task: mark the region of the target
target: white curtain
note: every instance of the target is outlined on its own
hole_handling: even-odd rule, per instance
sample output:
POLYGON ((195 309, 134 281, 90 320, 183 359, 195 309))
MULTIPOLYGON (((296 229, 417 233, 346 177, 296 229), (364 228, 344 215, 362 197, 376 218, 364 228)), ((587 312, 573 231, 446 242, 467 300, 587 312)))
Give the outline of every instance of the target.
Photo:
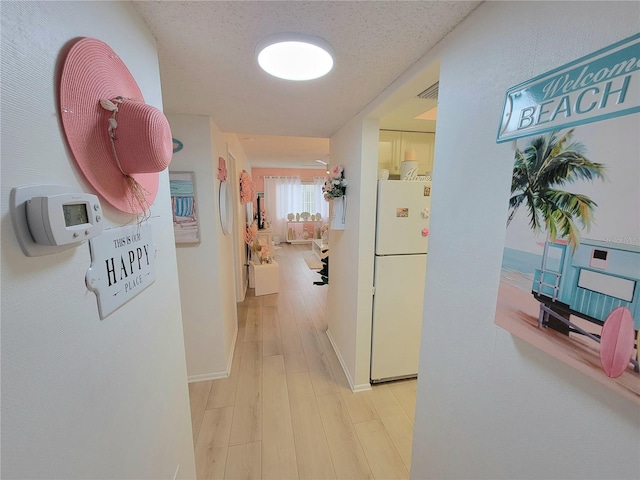
POLYGON ((323 224, 329 222, 329 202, 324 199, 322 188, 324 185, 326 177, 314 177, 314 201, 316 208, 315 213, 320 213, 322 217, 323 224))
POLYGON ((268 218, 271 223, 273 235, 280 235, 283 240, 287 238, 287 215, 290 213, 298 213, 302 203, 301 182, 300 177, 264 177, 265 211, 268 218))

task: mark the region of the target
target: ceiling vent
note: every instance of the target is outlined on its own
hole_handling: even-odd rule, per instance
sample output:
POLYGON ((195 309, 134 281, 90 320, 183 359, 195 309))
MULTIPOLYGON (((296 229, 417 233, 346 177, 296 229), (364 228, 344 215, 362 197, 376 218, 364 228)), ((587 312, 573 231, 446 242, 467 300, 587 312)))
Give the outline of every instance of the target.
POLYGON ((426 99, 437 99, 438 97, 439 86, 439 82, 436 82, 435 84, 426 89, 418 95, 419 98, 426 99))

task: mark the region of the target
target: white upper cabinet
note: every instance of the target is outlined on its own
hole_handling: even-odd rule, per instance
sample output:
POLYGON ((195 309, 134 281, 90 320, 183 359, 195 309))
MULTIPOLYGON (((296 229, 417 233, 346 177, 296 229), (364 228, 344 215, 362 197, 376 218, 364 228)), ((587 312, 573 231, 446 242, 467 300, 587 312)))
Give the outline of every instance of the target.
POLYGON ((390 175, 400 175, 400 163, 405 159, 405 152, 412 149, 416 152, 416 159, 418 163, 418 171, 419 175, 424 175, 433 170, 433 164, 435 137, 435 133, 413 132, 407 132, 387 130, 380 130, 379 135, 379 168, 389 170, 390 175))
POLYGON ((390 174, 400 173, 401 140, 402 132, 396 131, 380 130, 379 135, 379 169, 388 169, 390 174))

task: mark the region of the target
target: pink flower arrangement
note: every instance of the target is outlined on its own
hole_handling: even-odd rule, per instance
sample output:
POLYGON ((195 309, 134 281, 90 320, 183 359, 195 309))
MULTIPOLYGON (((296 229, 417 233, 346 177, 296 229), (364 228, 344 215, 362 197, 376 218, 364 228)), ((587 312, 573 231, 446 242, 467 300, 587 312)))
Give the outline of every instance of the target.
POLYGON ((249 247, 251 254, 251 258, 255 261, 257 259, 261 264, 268 263, 272 263, 273 260, 270 253, 270 249, 268 245, 259 242, 257 238, 258 230, 257 222, 255 220, 247 226, 244 235, 244 241, 249 247))
POLYGON ((248 225, 244 233, 244 240, 247 245, 252 246, 253 246, 254 243, 258 232, 258 227, 256 222, 255 221, 248 225))
POLYGON ((254 184, 251 177, 249 173, 243 170, 240 177, 240 192, 241 204, 245 204, 253 201, 254 195, 254 184))
POLYGON ((273 260, 270 253, 270 248, 266 245, 255 245, 254 249, 261 264, 270 264, 273 260))
POLYGON ((260 216, 261 222, 264 226, 263 228, 268 228, 268 217, 264 208, 262 208, 260 212, 260 216))
POLYGON ((332 199, 344 196, 346 191, 347 181, 344 177, 344 169, 342 165, 336 165, 331 168, 331 175, 327 179, 323 187, 323 193, 325 200, 329 201, 332 199))

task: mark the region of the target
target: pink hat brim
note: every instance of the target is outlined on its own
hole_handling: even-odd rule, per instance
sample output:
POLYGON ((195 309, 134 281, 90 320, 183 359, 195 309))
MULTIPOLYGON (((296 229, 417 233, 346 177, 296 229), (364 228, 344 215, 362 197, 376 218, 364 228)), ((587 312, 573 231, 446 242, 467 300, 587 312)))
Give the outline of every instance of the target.
MULTIPOLYGON (((72 46, 65 60, 60 81, 60 112, 63 126, 69 147, 78 166, 87 180, 106 201, 121 211, 135 214, 144 212, 145 208, 134 200, 126 178, 120 170, 113 155, 108 129, 108 120, 111 114, 100 106, 100 99, 111 99, 120 96, 143 102, 143 96, 134 78, 126 66, 113 50, 102 41, 92 38, 82 38, 72 46)), ((159 173, 132 174, 132 176, 143 188, 147 208, 152 205, 157 195, 159 173)))

